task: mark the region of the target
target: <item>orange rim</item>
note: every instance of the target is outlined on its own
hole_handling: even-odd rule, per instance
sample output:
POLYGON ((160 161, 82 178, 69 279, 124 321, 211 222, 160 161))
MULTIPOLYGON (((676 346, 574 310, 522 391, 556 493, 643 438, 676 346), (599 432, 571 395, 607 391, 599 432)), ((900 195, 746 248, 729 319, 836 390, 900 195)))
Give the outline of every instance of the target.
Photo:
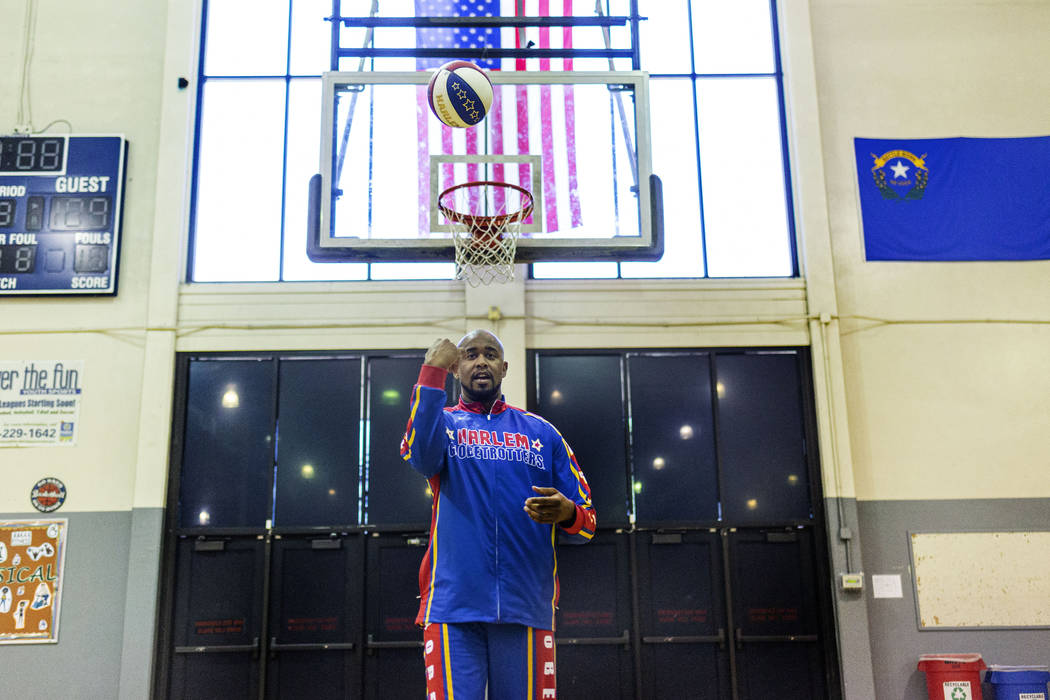
POLYGON ((469 227, 473 236, 482 241, 502 238, 502 231, 509 222, 527 219, 533 212, 533 198, 529 191, 512 183, 484 180, 463 183, 451 186, 443 191, 439 197, 438 208, 445 217, 451 221, 463 224, 469 227), (459 189, 479 186, 502 187, 515 190, 525 197, 527 202, 520 210, 512 213, 496 215, 471 214, 459 212, 444 204, 445 197, 459 189), (494 235, 492 231, 494 227, 500 230, 494 235))

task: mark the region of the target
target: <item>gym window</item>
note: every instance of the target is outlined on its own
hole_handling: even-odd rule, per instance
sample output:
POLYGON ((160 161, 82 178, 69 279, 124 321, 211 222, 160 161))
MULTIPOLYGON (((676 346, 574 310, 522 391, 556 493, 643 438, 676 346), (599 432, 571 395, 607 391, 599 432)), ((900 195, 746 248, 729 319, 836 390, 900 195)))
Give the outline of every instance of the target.
MULTIPOLYGON (((639 0, 641 69, 650 73, 653 167, 664 186, 665 254, 659 262, 536 263, 530 267, 533 278, 682 278, 789 277, 798 275, 786 140, 782 75, 775 0, 739 0, 729 3, 712 0, 639 0)), ((320 134, 320 75, 330 67, 332 0, 204 0, 187 278, 191 282, 422 279, 451 279, 453 263, 312 263, 306 256, 307 181, 317 169, 320 134)), ((420 0, 380 0, 378 17, 411 16, 420 0)), ((629 0, 605 0, 606 15, 629 15, 629 0)), ((370 3, 342 3, 341 13, 367 15, 370 3)), ((613 48, 629 46, 627 31, 612 32, 613 48)), ((356 70, 358 61, 344 60, 340 70, 356 70)), ((577 2, 576 14, 582 17, 591 5, 577 2)), ((617 70, 630 70, 629 61, 618 59, 617 70)), ((405 70, 375 62, 375 70, 405 70)), ((577 69, 605 69, 578 61, 577 69)))

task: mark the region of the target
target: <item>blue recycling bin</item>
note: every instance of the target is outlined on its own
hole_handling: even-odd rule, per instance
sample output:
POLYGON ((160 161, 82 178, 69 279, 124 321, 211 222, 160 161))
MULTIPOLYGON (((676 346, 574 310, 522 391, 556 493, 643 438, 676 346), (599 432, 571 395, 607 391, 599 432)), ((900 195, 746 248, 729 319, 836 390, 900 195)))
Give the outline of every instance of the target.
POLYGON ((1048 700, 1048 682, 1050 682, 1050 671, 1034 669, 1004 669, 993 666, 985 673, 985 682, 990 684, 994 691, 994 700, 1048 700))

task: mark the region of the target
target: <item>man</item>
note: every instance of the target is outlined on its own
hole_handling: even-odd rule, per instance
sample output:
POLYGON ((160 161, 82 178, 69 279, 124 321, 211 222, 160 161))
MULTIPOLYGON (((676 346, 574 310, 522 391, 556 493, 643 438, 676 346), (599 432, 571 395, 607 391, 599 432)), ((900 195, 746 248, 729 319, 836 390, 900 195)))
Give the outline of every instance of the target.
POLYGON ((424 628, 424 655, 428 700, 481 700, 491 698, 555 698, 554 624, 558 595, 555 548, 557 530, 585 542, 593 537, 597 523, 588 485, 567 442, 547 420, 504 403, 500 388, 508 368, 501 341, 486 330, 474 330, 455 345, 447 339, 436 340, 427 351, 412 398, 411 412, 401 448, 402 457, 428 479, 433 495, 429 545, 419 572, 421 602, 416 622, 424 628), (446 373, 452 373, 462 383, 461 397, 456 407, 444 408, 446 373))

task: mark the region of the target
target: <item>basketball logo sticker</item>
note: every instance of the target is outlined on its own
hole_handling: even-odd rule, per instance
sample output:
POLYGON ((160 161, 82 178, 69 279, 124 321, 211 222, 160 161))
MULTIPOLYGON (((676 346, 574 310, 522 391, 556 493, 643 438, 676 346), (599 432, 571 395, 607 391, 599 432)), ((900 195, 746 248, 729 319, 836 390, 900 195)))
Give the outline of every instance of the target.
POLYGON ((30 496, 32 505, 39 511, 45 513, 53 512, 62 506, 66 498, 66 488, 62 481, 52 477, 47 477, 34 484, 30 496))

